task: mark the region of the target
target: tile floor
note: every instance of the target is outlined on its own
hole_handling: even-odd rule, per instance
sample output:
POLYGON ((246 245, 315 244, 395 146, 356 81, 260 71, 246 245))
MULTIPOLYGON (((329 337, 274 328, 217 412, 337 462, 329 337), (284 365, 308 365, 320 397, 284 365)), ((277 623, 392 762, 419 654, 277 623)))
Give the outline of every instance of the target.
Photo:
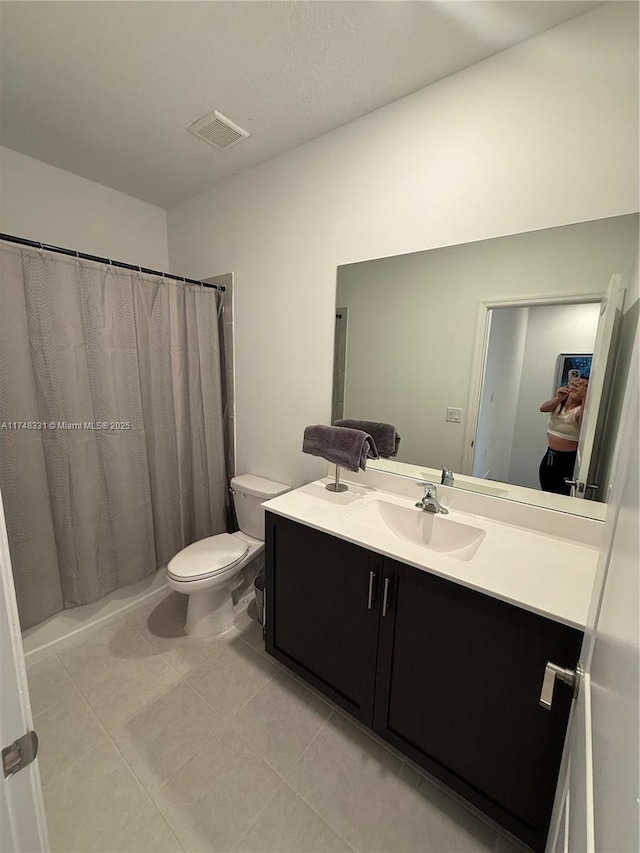
POLYGON ((40 763, 51 848, 62 853, 165 853, 199 851, 257 853, 400 853, 509 853, 520 849, 430 782, 397 753, 291 675, 264 652, 261 627, 245 613, 224 637, 192 641, 183 634, 185 598, 168 591, 55 655, 34 663, 28 670, 36 729, 41 740, 40 763))

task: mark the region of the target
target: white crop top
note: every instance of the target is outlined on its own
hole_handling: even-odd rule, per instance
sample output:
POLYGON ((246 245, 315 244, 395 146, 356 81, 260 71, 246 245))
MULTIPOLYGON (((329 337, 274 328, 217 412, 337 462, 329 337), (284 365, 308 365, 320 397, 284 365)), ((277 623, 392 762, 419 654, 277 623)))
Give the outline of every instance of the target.
POLYGON ((579 437, 580 429, 580 425, 576 418, 577 414, 582 410, 581 406, 575 407, 567 411, 558 407, 550 414, 548 422, 547 432, 552 435, 561 438, 577 442, 579 437))

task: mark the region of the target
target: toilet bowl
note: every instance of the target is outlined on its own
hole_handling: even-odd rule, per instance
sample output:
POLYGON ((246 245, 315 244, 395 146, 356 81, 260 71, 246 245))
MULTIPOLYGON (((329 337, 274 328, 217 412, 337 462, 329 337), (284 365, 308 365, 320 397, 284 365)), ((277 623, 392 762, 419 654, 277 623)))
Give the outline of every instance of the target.
POLYGON ((231 488, 240 530, 232 534, 224 533, 202 539, 184 548, 169 561, 167 568, 167 584, 171 589, 189 596, 185 627, 186 634, 195 637, 207 637, 222 631, 233 623, 235 616, 232 594, 240 572, 250 561, 264 550, 264 511, 261 503, 290 490, 289 486, 245 473, 231 479, 231 488))

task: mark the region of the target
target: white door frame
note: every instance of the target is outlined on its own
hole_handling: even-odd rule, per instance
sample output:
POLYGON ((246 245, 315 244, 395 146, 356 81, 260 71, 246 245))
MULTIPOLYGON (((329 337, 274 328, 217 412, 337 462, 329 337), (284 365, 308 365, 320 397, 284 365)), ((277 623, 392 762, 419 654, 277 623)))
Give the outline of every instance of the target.
MULTIPOLYGON (((590 377, 589 388, 585 406, 583 420, 586 428, 580 430, 577 452, 577 463, 573 478, 577 483, 573 490, 580 497, 587 497, 588 479, 592 467, 596 433, 603 396, 605 378, 612 354, 616 352, 616 342, 614 336, 618 314, 622 315, 626 293, 626 287, 623 275, 617 274, 611 278, 605 299, 602 304, 594 348, 594 354, 590 377)), ((602 483, 601 500, 607 501, 608 493, 607 484, 602 483)))
MULTIPOLYGON (((0 655, 2 674, 2 695, 0 701, 0 740, 3 748, 34 728, 30 704, 21 634, 1 494, 0 495, 0 655)), ((37 759, 13 776, 0 780, 0 849, 5 853, 17 852, 42 853, 49 850, 45 814, 38 763, 37 759)))
MULTIPOLYGON (((609 483, 603 485, 611 490, 579 663, 582 673, 578 695, 571 712, 547 845, 547 852, 578 850, 582 853, 597 853, 597 813, 618 804, 620 791, 610 792, 610 785, 599 783, 594 762, 594 746, 602 751, 601 741, 593 740, 602 736, 602 732, 592 728, 592 708, 601 714, 603 700, 621 702, 613 689, 616 679, 624 678, 624 666, 614 674, 612 683, 597 685, 598 671, 596 667, 596 692, 592 694, 591 677, 601 615, 604 608, 609 624, 602 636, 622 659, 632 659, 633 647, 627 623, 618 635, 611 631, 612 603, 605 603, 605 587, 613 578, 618 599, 626 592, 619 560, 629 541, 617 542, 621 512, 626 511, 627 519, 637 512, 637 492, 635 502, 625 504, 628 478, 638 476, 637 463, 632 461, 637 449, 638 426, 637 421, 640 354, 640 335, 636 332, 630 369, 609 483), (603 802, 603 793, 610 798, 603 802)), ((625 821, 631 835, 635 832, 632 850, 637 848, 637 789, 626 792, 627 801, 622 798, 617 819, 625 821)), ((611 739, 634 749, 625 731, 608 731, 611 739)), ((616 771, 610 767, 600 769, 606 783, 616 771)), ((611 740, 606 740, 606 752, 610 750, 611 740)), ((611 650, 607 662, 611 664, 611 650)))
POLYGON ((480 410, 480 406, 489 337, 490 313, 494 308, 518 308, 590 303, 602 303, 606 297, 606 291, 562 295, 552 294, 542 294, 525 297, 524 296, 484 298, 478 304, 468 403, 461 474, 472 475, 474 450, 480 410))

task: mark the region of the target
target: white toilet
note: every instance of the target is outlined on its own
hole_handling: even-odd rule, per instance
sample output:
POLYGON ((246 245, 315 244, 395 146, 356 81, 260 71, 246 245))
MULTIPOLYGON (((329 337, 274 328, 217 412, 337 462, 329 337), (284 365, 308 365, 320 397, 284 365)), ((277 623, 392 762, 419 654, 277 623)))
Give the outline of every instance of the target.
POLYGON ((247 563, 264 549, 264 513, 262 503, 290 490, 290 486, 249 474, 235 476, 231 481, 231 489, 240 530, 234 534, 223 533, 200 540, 186 547, 172 558, 167 567, 167 584, 174 590, 189 596, 185 628, 186 633, 195 637, 206 637, 221 631, 232 624, 235 615, 232 594, 238 574, 247 563))

